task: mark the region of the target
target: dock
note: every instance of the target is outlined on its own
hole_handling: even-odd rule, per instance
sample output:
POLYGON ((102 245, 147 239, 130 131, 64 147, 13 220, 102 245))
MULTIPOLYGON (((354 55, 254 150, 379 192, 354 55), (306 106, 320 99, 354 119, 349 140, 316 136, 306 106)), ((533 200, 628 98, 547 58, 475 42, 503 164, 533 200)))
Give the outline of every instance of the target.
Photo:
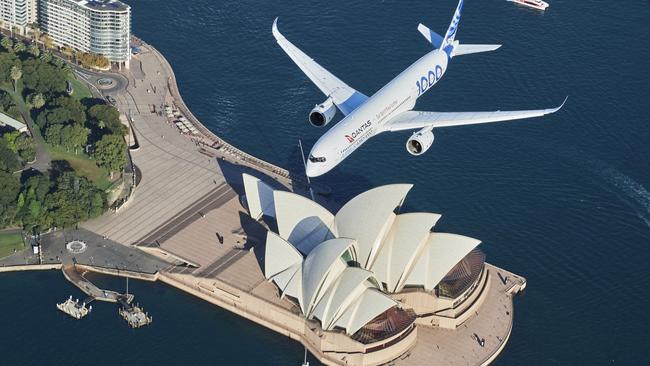
POLYGON ((90 313, 92 309, 92 306, 86 308, 86 302, 84 302, 80 305, 77 298, 76 302, 72 300, 72 295, 65 302, 55 305, 59 310, 65 313, 78 320, 84 317, 90 313))
POLYGON ((118 312, 122 318, 126 320, 129 326, 133 328, 139 328, 148 325, 152 323, 152 317, 147 314, 139 305, 133 305, 125 303, 122 303, 123 306, 118 310, 118 312))

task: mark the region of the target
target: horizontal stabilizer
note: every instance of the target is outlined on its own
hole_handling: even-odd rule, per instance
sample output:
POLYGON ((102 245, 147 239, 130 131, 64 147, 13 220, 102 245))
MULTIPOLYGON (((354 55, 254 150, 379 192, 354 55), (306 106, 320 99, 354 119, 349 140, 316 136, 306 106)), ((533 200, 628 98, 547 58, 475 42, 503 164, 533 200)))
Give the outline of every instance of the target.
POLYGON ((443 37, 431 30, 423 24, 419 24, 418 29, 418 30, 433 46, 436 49, 440 47, 443 41, 443 37))
POLYGON ((454 56, 464 55, 477 53, 493 51, 501 47, 501 45, 487 45, 465 44, 460 44, 454 48, 454 56))

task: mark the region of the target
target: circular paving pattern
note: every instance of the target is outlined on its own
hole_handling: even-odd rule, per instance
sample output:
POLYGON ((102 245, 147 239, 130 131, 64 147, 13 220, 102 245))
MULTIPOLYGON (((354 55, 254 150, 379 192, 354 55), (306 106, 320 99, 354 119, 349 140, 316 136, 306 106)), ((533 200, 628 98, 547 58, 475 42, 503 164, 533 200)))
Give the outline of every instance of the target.
POLYGON ((116 83, 116 81, 112 78, 106 77, 104 77, 97 80, 96 83, 100 89, 108 89, 113 87, 116 83))
POLYGON ((77 254, 83 253, 87 248, 87 244, 85 242, 77 240, 72 240, 74 241, 71 241, 66 244, 66 248, 70 253, 77 254))

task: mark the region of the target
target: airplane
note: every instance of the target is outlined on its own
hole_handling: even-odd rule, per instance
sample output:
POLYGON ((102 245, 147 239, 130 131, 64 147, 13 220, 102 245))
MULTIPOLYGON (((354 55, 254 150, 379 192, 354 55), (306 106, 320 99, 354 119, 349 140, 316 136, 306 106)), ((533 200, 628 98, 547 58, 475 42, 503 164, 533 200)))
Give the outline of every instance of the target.
POLYGON ((373 95, 369 97, 349 86, 321 66, 286 39, 279 31, 277 25, 278 17, 273 21, 272 32, 278 44, 317 87, 328 97, 324 102, 316 105, 309 113, 309 122, 316 127, 326 126, 334 117, 338 108, 344 117, 328 131, 322 135, 311 149, 305 168, 307 177, 321 176, 331 170, 372 137, 380 133, 390 131, 417 130, 406 142, 406 149, 411 155, 418 156, 426 152, 431 146, 434 140, 433 132, 434 128, 495 122, 537 117, 555 113, 563 107, 567 99, 557 108, 533 110, 477 112, 430 112, 413 110, 417 99, 439 82, 446 71, 451 59, 456 56, 493 51, 502 45, 488 45, 460 44, 455 38, 461 17, 464 0, 460 0, 450 25, 443 37, 420 23, 417 29, 435 49, 419 59, 373 95))

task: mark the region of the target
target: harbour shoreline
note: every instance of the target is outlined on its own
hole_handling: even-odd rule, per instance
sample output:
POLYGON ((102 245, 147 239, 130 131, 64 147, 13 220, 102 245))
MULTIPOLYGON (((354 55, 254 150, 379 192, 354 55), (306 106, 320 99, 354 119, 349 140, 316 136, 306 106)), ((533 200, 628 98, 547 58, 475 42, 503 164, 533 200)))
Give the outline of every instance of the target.
MULTIPOLYGON (((260 274, 249 287, 219 278, 201 276, 202 269, 197 271, 174 265, 151 274, 78 263, 80 269, 108 275, 162 282, 179 290, 202 299, 301 343, 321 362, 328 365, 342 365, 350 363, 361 365, 375 365, 394 361, 401 365, 418 364, 418 360, 441 362, 444 358, 429 349, 429 341, 462 344, 459 331, 451 333, 429 326, 418 325, 381 342, 393 341, 389 347, 377 349, 378 344, 361 344, 340 333, 321 331, 316 323, 305 318, 289 304, 278 297, 276 288, 260 274), (420 340, 419 334, 426 336, 427 341, 420 340)), ((146 143, 157 148, 170 142, 162 133, 172 128, 164 117, 141 112, 137 105, 161 105, 171 100, 201 133, 201 136, 180 135, 171 147, 177 148, 189 140, 196 143, 202 138, 212 142, 199 144, 212 150, 217 161, 223 159, 235 165, 253 169, 270 177, 290 189, 303 188, 304 184, 293 185, 297 179, 286 170, 252 156, 228 144, 205 127, 189 110, 180 96, 172 68, 163 55, 150 45, 144 44, 157 61, 147 58, 149 72, 162 67, 163 74, 170 75, 165 81, 168 93, 142 93, 142 87, 136 90, 135 85, 128 85, 126 91, 137 111, 136 121, 132 121, 133 128, 143 146, 141 150, 132 153, 136 166, 147 154, 146 143)), ((187 225, 184 220, 174 223, 183 213, 174 213, 159 227, 133 242, 129 239, 115 239, 120 245, 135 246, 136 250, 151 254, 156 251, 166 252, 177 259, 184 257, 164 244, 146 248, 135 245, 149 237, 154 238, 158 231, 169 240, 169 231, 163 230, 166 225, 172 225, 171 230, 187 225)), ((490 286, 496 288, 499 280, 493 275, 488 275, 485 280, 490 282, 486 301, 490 301, 495 309, 497 303, 512 310, 512 294, 502 286, 497 290, 491 290, 490 286)), ((253 250, 260 248, 253 246, 250 251, 235 247, 227 253, 233 253, 221 266, 236 273, 252 269, 229 259, 249 257, 249 264, 259 271, 258 262, 252 264, 253 250)), ((492 361, 504 348, 512 328, 512 315, 510 315, 506 333, 502 334, 502 342, 481 351, 482 355, 470 364, 483 365, 492 361)), ((114 226, 113 222, 125 214, 121 212, 104 215, 104 222, 87 224, 89 230, 106 239, 109 235, 103 231, 114 226)), ((14 266, 1 272, 37 269, 60 269, 62 264, 45 266, 14 266)), ((130 200, 143 202, 147 200, 148 188, 138 187, 130 200)), ((519 278, 516 275, 486 263, 487 270, 497 272, 519 278)), ((477 318, 482 327, 490 322, 488 310, 487 314, 477 318)), ((131 102, 125 97, 122 112, 126 111, 131 102)), ((226 213, 230 216, 242 211, 237 207, 226 213)), ((149 82, 160 82, 162 77, 150 76, 149 82)), ((462 354, 455 355, 442 353, 460 361, 462 354)), ((225 258, 217 256, 213 263, 218 263, 225 258)), ((144 220, 143 215, 137 215, 137 220, 144 220)), ((137 238, 141 235, 131 234, 130 238, 137 238)), ((186 245, 200 245, 197 241, 186 245)), ((470 307, 478 309, 479 303, 470 307)), ((195 149, 199 146, 190 145, 195 149)))

